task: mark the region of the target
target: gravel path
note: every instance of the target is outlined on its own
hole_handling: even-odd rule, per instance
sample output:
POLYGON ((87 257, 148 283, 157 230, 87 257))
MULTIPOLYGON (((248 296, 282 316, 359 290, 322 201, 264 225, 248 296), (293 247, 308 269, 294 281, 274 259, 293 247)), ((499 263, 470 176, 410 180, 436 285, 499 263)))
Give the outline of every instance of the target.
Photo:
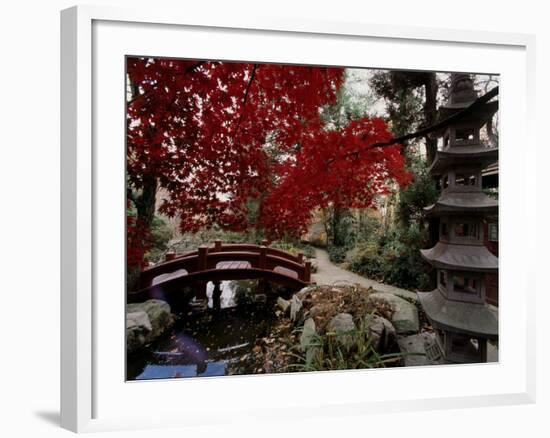
POLYGON ((312 275, 313 281, 320 285, 353 284, 358 284, 365 287, 370 287, 379 292, 392 293, 407 299, 417 300, 417 293, 378 282, 359 275, 341 268, 331 262, 326 251, 315 247, 315 255, 317 267, 317 272, 312 275))

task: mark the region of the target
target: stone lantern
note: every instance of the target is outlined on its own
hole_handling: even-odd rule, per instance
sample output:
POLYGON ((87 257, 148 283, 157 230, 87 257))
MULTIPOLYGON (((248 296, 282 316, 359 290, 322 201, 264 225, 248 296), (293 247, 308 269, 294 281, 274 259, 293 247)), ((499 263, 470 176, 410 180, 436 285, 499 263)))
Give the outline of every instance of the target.
MULTIPOLYGON (((480 132, 497 110, 498 102, 490 102, 460 118, 435 134, 443 139, 443 144, 428 171, 441 180, 441 195, 434 204, 425 208, 428 214, 439 217, 439 241, 433 248, 421 250, 422 257, 437 270, 437 288, 431 292, 418 292, 419 300, 435 331, 435 338, 443 360, 448 363, 474 363, 487 361, 487 341, 498 338, 498 316, 496 310, 486 304, 485 293, 486 273, 498 273, 498 259, 484 246, 483 223, 485 217, 498 215, 498 202, 482 192, 482 169, 498 161, 498 150, 480 137, 480 132)), ((439 119, 445 119, 470 106, 477 98, 470 75, 465 74, 452 74, 450 96, 448 102, 439 108, 439 119)))

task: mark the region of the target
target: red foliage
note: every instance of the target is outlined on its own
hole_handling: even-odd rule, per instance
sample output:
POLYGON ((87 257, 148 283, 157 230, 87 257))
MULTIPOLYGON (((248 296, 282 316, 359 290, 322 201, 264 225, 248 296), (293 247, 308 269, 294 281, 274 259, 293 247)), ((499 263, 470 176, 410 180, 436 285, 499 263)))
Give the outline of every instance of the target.
POLYGON ((287 161, 281 167, 282 180, 264 201, 262 215, 262 224, 274 239, 286 233, 299 236, 305 232, 311 219, 311 211, 316 208, 325 208, 330 204, 337 208, 362 208, 371 207, 377 195, 388 193, 393 181, 402 186, 411 182, 411 175, 406 171, 400 145, 381 148, 370 146, 375 143, 384 142, 392 138, 384 121, 379 118, 371 119, 366 118, 349 123, 347 127, 341 130, 326 131, 316 130, 309 133, 302 139, 301 148, 294 160, 287 161))
POLYGON ((354 159, 342 159, 346 153, 391 138, 386 126, 380 119, 355 121, 341 131, 327 131, 319 117, 322 106, 335 103, 337 91, 343 83, 344 69, 337 68, 164 59, 128 58, 127 70, 132 93, 127 110, 127 166, 130 183, 137 189, 143 186, 146 177, 153 177, 169 192, 169 199, 163 203, 160 210, 169 215, 180 217, 182 231, 194 231, 217 223, 225 229, 241 230, 258 225, 249 223, 247 202, 255 198, 262 198, 259 224, 275 236, 282 233, 299 234, 308 225, 310 209, 330 204, 359 207, 371 205, 374 195, 387 190, 389 180, 406 183, 408 177, 403 169, 403 160, 398 146, 370 149, 354 159), (277 154, 268 153, 268 149, 276 149, 277 154))

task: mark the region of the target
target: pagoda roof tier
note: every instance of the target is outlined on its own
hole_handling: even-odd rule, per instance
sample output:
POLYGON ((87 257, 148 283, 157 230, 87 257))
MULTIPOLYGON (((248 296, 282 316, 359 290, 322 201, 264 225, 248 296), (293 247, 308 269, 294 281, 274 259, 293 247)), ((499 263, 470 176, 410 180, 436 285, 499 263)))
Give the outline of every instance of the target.
POLYGON ((498 270, 498 258, 491 253, 484 245, 462 244, 445 243, 440 241, 433 248, 420 250, 422 257, 436 268, 462 271, 493 272, 498 270))
MULTIPOLYGON (((461 121, 470 120, 482 120, 486 121, 490 119, 498 109, 498 100, 493 100, 482 105, 474 109, 462 118, 461 121)), ((475 100, 473 101, 450 103, 445 103, 439 107, 438 112, 440 119, 444 119, 454 115, 454 114, 467 108, 475 102, 475 100)))
MULTIPOLYGON (((480 126, 489 121, 498 109, 499 105, 498 99, 484 104, 460 116, 453 122, 459 124, 476 122, 480 126)), ((438 112, 437 123, 442 122, 467 108, 475 102, 473 101, 466 101, 468 102, 447 103, 439 107, 438 112)), ((447 129, 447 125, 433 132, 430 136, 435 137, 442 137, 447 129)))
POLYGON ((451 213, 465 213, 469 215, 493 215, 498 213, 498 201, 489 197, 488 195, 482 192, 457 192, 448 190, 443 192, 436 202, 430 206, 423 208, 429 215, 441 215, 451 213))
POLYGON ((438 150, 434 160, 428 170, 432 175, 442 175, 451 168, 464 165, 470 166, 473 164, 483 167, 487 167, 491 164, 498 162, 498 148, 494 147, 488 147, 483 144, 469 146, 458 146, 448 147, 443 150, 438 150))
POLYGON ((498 316, 497 312, 485 304, 456 301, 446 299, 438 289, 431 292, 418 292, 418 297, 423 309, 435 328, 464 334, 476 337, 490 338, 496 338, 498 335, 498 316))

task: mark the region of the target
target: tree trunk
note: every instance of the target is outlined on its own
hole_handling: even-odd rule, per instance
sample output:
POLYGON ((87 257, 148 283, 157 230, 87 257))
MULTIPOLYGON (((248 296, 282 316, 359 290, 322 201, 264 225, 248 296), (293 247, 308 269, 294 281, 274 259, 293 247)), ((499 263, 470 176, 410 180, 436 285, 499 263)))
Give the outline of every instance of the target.
MULTIPOLYGON (((425 90, 426 100, 424 108, 424 113, 427 126, 433 126, 437 121, 437 95, 438 87, 435 73, 430 73, 425 84, 425 90)), ((433 247, 439 239, 439 218, 433 217, 428 218, 429 247, 433 247)), ((437 138, 426 136, 426 142, 427 162, 428 166, 432 164, 435 159, 437 151, 437 138)), ((435 287, 436 281, 436 270, 434 269, 430 271, 430 284, 435 287)))
POLYGON ((333 212, 332 230, 333 238, 333 246, 344 246, 345 244, 346 236, 342 234, 341 223, 342 219, 346 218, 347 209, 339 208, 334 207, 333 212))
MULTIPOLYGON (((435 124, 437 120, 437 95, 438 87, 435 73, 430 73, 427 78, 425 85, 425 96, 426 98, 424 108, 425 123, 427 127, 435 124)), ((432 163, 435 158, 437 150, 437 139, 426 136, 426 149, 428 166, 432 163)))
POLYGON ((143 187, 140 194, 135 198, 135 202, 137 211, 137 220, 149 229, 151 229, 152 224, 155 212, 156 196, 158 183, 156 177, 149 176, 144 178, 143 183, 143 187))

